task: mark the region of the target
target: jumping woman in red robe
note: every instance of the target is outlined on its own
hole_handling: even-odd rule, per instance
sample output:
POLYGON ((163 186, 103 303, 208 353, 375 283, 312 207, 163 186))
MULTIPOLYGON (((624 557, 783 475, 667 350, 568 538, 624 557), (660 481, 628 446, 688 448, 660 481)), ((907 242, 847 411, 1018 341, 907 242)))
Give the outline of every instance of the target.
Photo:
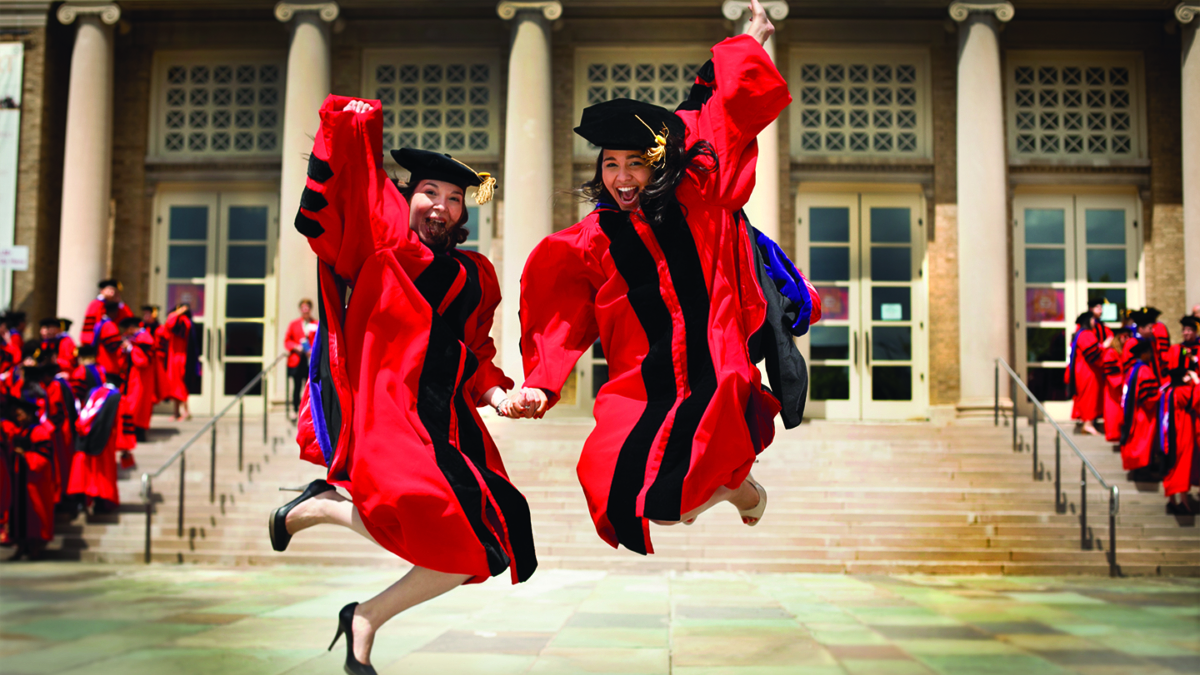
MULTIPOLYGON (((757 454, 772 441, 780 400, 765 390, 747 344, 764 323, 767 302, 756 278, 755 245, 739 213, 753 190, 758 135, 791 101, 786 83, 761 45, 774 31, 760 4, 752 2, 752 19, 745 34, 715 45, 711 62, 702 69, 691 101, 677 112, 621 98, 588 107, 576 132, 600 148, 594 180, 582 189, 598 206, 583 221, 544 240, 532 253, 523 271, 521 305, 522 351, 526 375, 521 401, 526 412, 538 417, 559 399, 561 388, 579 357, 599 339, 608 362, 610 380, 599 390, 594 408, 596 424, 581 453, 577 470, 598 535, 613 547, 620 545, 641 554, 654 553, 648 525, 688 522, 715 504, 728 500, 740 511, 743 523, 754 526, 764 514, 767 493, 748 475, 757 454)), ((801 284, 810 312, 819 317, 819 306, 807 284, 801 284)))
POLYGON ((528 504, 508 479, 500 457, 476 409, 489 404, 508 415, 514 403, 504 394, 513 384, 493 362, 496 350, 489 334, 501 295, 495 270, 484 255, 455 248, 466 238, 465 189, 477 185, 476 202, 486 203, 495 181, 444 155, 405 148, 392 154, 412 174, 402 191, 385 175, 382 157, 382 108, 380 102, 329 96, 323 105, 296 225, 319 258, 318 332, 312 347, 309 382, 300 411, 299 436, 302 457, 328 468, 328 481, 313 481, 299 498, 273 512, 269 524, 274 549, 283 550, 294 533, 322 522, 349 527, 415 566, 389 589, 362 604, 350 603, 340 612, 338 636, 347 631, 347 673, 373 673, 368 657, 376 630, 395 614, 466 583, 482 581, 510 569, 513 583, 529 578, 536 566, 528 504), (349 502, 333 490, 333 485, 350 492, 349 502), (348 305, 344 302, 346 287, 353 287, 348 305))

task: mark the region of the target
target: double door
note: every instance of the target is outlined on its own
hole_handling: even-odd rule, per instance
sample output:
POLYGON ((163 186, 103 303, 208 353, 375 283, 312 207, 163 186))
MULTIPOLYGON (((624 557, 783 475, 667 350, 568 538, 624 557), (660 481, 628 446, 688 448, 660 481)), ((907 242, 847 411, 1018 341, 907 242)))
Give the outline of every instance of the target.
POLYGON ((928 416, 927 357, 928 352, 924 209, 921 193, 801 192, 797 200, 797 265, 805 272, 822 297, 823 317, 800 342, 811 367, 808 416, 833 419, 920 419, 928 416))
MULTIPOLYGON (((189 191, 159 193, 157 204, 153 290, 162 309, 161 319, 180 302, 188 302, 192 310, 195 331, 200 339, 201 384, 191 392, 189 402, 192 413, 209 414, 220 410, 276 356, 276 276, 274 268, 278 227, 278 192, 221 192, 189 191)), ((261 414, 262 402, 260 384, 255 384, 246 400, 247 412, 261 414)))

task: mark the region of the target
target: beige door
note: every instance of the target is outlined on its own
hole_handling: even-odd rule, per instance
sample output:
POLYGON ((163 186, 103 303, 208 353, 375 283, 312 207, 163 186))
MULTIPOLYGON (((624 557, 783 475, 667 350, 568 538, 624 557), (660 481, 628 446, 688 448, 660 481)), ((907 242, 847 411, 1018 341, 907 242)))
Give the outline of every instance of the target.
MULTIPOLYGON (((191 303, 195 329, 201 337, 201 379, 189 402, 193 414, 212 414, 224 407, 247 383, 275 358, 276 280, 273 263, 278 233, 278 195, 268 192, 167 191, 157 198, 156 240, 153 290, 165 314, 181 300, 191 303)), ((246 399, 247 412, 261 414, 261 395, 246 399)), ((262 394, 258 384, 249 393, 262 394)))
POLYGON ((797 264, 822 294, 823 317, 800 342, 811 368, 808 416, 833 419, 920 419, 928 416, 927 358, 928 352, 923 200, 919 193, 801 192, 797 200, 797 264))

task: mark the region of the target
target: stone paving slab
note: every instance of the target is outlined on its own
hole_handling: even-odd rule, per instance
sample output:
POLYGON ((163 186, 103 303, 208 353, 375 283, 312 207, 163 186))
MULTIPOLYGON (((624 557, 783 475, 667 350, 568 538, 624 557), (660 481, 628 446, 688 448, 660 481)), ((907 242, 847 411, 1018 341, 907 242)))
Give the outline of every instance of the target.
MULTIPOLYGON (((551 569, 516 587, 503 577, 455 591, 393 619, 377 636, 372 660, 381 675, 559 674, 686 675, 1064 675, 1170 675, 1200 672, 1200 579, 1174 578, 844 576, 813 574, 679 573, 634 574, 551 569)), ((340 673, 344 650, 324 651, 335 630, 337 610, 348 601, 368 599, 406 570, 299 566, 223 568, 204 566, 139 566, 41 562, 0 565, 0 673, 7 675, 315 675, 340 673)))

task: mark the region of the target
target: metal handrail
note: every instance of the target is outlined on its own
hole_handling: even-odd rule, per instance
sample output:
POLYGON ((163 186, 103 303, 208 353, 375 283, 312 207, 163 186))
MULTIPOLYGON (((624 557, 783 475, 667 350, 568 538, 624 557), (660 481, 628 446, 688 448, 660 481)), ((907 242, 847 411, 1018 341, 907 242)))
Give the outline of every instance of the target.
POLYGON ((210 503, 215 502, 215 483, 217 440, 217 422, 237 404, 239 409, 238 460, 239 472, 243 467, 244 416, 244 398, 253 387, 261 381, 264 407, 263 424, 263 443, 268 442, 269 390, 267 375, 291 353, 285 351, 243 387, 227 405, 204 425, 154 472, 143 473, 141 477, 141 494, 145 507, 146 520, 145 525, 144 562, 149 563, 151 559, 151 528, 153 511, 152 492, 152 480, 158 477, 178 459, 180 468, 179 505, 177 535, 182 537, 184 516, 184 483, 186 464, 184 453, 207 432, 211 432, 210 447, 210 503))
POLYGON ((1109 546, 1108 557, 1111 576, 1120 576, 1120 571, 1116 559, 1116 517, 1119 511, 1119 487, 1109 484, 1046 410, 1043 405, 1003 358, 995 358, 995 371, 994 425, 999 427, 1000 411, 1000 366, 1009 374, 1012 389, 1013 450, 1018 448, 1017 415, 1017 387, 1021 389, 1034 405, 1030 415, 1032 444, 1033 478, 1039 481, 1042 477, 1038 460, 1038 441, 1037 428, 1039 411, 1056 430, 1055 443, 1055 512, 1063 513, 1066 509, 1066 499, 1061 487, 1061 441, 1065 440, 1067 444, 1081 461, 1081 474, 1080 481, 1081 497, 1080 504, 1081 550, 1092 550, 1092 539, 1088 536, 1087 519, 1087 476, 1089 471, 1110 494, 1109 509, 1109 546))

